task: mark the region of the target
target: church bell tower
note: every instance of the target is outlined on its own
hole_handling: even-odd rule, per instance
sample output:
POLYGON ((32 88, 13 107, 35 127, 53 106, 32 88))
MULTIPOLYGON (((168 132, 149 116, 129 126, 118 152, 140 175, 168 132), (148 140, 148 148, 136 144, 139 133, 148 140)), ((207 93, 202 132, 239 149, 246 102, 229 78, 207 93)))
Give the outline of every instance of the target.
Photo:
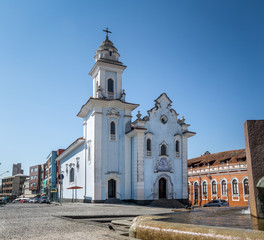
POLYGON ((93 98, 112 99, 118 99, 125 102, 125 94, 122 88, 122 77, 123 71, 127 68, 123 63, 119 61, 120 54, 119 54, 117 49, 111 41, 109 40, 108 33, 112 33, 106 27, 105 33, 106 31, 106 38, 97 50, 95 56, 95 63, 89 74, 93 77, 93 98))

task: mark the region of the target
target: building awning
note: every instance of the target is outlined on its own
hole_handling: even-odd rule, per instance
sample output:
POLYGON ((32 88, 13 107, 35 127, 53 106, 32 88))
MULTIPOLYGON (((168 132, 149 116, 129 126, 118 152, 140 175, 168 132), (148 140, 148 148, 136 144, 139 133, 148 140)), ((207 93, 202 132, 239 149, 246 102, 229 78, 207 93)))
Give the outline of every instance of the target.
POLYGON ((84 187, 76 186, 71 186, 73 187, 69 187, 66 189, 82 189, 84 187))

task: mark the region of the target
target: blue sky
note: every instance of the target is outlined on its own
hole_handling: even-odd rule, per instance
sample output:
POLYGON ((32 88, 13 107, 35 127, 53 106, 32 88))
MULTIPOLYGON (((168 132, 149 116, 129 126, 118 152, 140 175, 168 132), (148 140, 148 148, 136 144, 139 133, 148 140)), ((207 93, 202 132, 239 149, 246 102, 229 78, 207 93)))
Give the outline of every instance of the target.
POLYGON ((200 156, 206 151, 215 152, 244 148, 244 133, 243 124, 248 119, 264 119, 264 78, 264 28, 263 1, 198 0, 166 1, 68 1, 64 0, 50 1, 26 1, 0 1, 0 108, 1 112, 0 125, 0 142, 1 156, 0 175, 7 170, 11 172, 13 163, 21 162, 26 174, 30 166, 44 163, 50 151, 65 148, 82 135, 82 120, 75 115, 92 94, 92 79, 88 74, 94 63, 94 53, 106 36, 101 30, 107 26, 113 33, 109 36, 121 54, 120 60, 127 66, 123 76, 123 86, 127 94, 127 101, 140 104, 139 110, 145 115, 147 110, 153 107, 154 101, 161 93, 166 92, 173 102, 173 108, 191 124, 189 129, 198 133, 189 140, 189 158, 200 156))

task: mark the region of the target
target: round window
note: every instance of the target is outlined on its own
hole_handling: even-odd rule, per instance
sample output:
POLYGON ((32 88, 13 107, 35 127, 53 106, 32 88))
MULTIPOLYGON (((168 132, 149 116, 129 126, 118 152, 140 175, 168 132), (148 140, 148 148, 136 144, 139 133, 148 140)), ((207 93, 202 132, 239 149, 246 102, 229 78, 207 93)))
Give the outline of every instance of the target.
POLYGON ((160 119, 163 124, 166 124, 168 120, 167 116, 163 115, 163 117, 162 115, 160 119))

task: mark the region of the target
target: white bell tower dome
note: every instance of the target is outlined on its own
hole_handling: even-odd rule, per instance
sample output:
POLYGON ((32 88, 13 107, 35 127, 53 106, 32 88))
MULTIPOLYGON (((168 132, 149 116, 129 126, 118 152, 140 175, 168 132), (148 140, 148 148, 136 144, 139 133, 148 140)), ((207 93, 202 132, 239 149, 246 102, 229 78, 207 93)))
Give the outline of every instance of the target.
POLYGON ((105 33, 106 31, 106 38, 97 50, 95 56, 95 63, 89 74, 93 77, 93 98, 114 99, 120 99, 121 101, 125 101, 125 94, 122 88, 122 74, 126 67, 123 63, 119 61, 120 54, 119 54, 117 49, 112 42, 108 39, 108 33, 112 33, 106 27, 105 33))

